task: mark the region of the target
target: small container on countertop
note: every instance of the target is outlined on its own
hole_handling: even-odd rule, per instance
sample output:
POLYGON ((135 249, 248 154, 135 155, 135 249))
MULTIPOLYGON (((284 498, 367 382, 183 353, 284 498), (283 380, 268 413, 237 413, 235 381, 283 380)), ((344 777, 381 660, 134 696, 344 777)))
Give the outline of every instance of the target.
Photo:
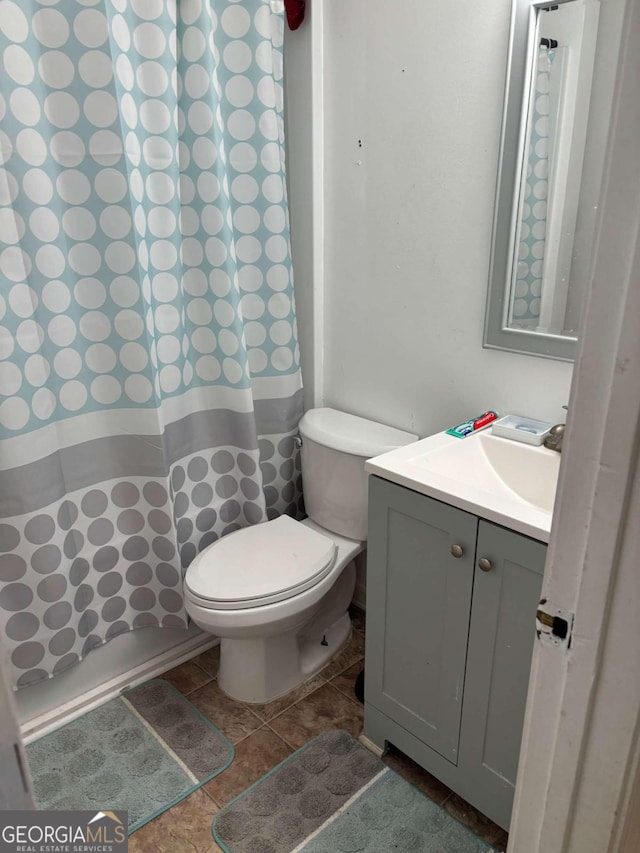
POLYGON ((538 446, 543 443, 553 425, 553 424, 525 417, 514 415, 507 415, 492 423, 492 434, 505 438, 520 442, 538 446))

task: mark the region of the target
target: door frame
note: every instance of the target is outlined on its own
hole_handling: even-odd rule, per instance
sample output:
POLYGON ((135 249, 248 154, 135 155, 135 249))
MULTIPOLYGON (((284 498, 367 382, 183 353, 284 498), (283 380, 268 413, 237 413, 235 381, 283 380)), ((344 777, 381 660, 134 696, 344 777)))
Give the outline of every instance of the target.
POLYGON ((543 591, 550 605, 576 614, 570 649, 535 643, 509 846, 510 853, 618 853, 638 831, 631 805, 640 798, 640 669, 637 661, 640 644, 640 468, 637 462, 640 444, 640 147, 640 101, 637 88, 640 75, 640 2, 624 0, 619 4, 603 4, 601 16, 624 13, 619 56, 608 55, 600 61, 617 61, 615 89, 590 276, 591 284, 571 392, 566 436, 543 591))

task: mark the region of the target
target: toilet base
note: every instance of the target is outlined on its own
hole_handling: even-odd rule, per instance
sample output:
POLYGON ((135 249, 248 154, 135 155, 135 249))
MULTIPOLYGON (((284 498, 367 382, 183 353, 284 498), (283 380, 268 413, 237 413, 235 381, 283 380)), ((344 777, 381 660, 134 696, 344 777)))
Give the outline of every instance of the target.
POLYGON ((287 693, 320 671, 337 653, 350 637, 351 621, 348 613, 344 613, 338 620, 325 630, 301 640, 297 630, 271 637, 256 639, 221 639, 220 664, 218 675, 218 685, 229 698, 248 703, 263 703, 271 701, 287 693))
POLYGON ((333 624, 323 632, 313 637, 306 637, 300 648, 300 667, 305 681, 317 673, 328 664, 331 660, 349 640, 351 633, 351 620, 347 612, 333 624))

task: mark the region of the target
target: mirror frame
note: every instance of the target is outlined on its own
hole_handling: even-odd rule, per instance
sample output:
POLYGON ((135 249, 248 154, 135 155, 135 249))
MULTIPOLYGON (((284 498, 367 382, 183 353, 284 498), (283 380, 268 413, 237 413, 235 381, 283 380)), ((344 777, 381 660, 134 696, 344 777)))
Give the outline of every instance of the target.
POLYGON ((525 107, 529 100, 530 76, 527 72, 535 58, 535 23, 538 9, 552 4, 559 5, 571 0, 513 0, 506 80, 506 85, 493 224, 492 243, 483 346, 487 348, 504 350, 564 361, 574 361, 577 348, 577 338, 507 327, 506 312, 515 245, 516 222, 519 209, 519 190, 524 152, 527 119, 525 107))

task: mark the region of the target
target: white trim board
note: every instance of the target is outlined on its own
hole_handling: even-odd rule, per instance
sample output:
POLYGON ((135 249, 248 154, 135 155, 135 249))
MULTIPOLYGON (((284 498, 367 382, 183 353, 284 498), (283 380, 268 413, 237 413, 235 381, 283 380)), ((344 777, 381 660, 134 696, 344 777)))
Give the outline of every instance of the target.
POLYGON ((325 335, 325 194, 324 190, 325 172, 324 51, 324 11, 322 2, 310 4, 311 44, 312 55, 311 62, 312 140, 312 194, 313 298, 313 364, 314 406, 321 407, 324 403, 324 357, 325 335))
MULTIPOLYGON (((111 678, 83 694, 59 706, 26 721, 19 727, 24 744, 30 743, 119 695, 125 690, 131 688, 160 675, 169 669, 187 661, 219 643, 218 639, 205 634, 200 634, 194 638, 190 638, 175 646, 158 654, 127 671, 111 678)), ((82 661, 79 666, 86 665, 86 661, 82 661)))
POLYGON ((374 754, 379 758, 382 758, 385 750, 378 746, 363 733, 358 737, 358 741, 367 749, 374 754))
MULTIPOLYGON (((640 641, 640 543, 637 532, 640 521, 640 263, 640 185, 630 177, 640 174, 640 102, 636 93, 640 73, 640 5, 634 0, 616 0, 602 5, 594 83, 597 88, 610 70, 615 71, 613 107, 591 268, 591 287, 574 375, 567 432, 543 591, 551 605, 576 613, 570 650, 535 643, 518 779, 508 850, 512 853, 616 853, 624 849, 622 837, 631 838, 633 816, 630 805, 639 800, 635 785, 640 759, 637 743, 640 724, 640 668, 637 651, 640 641)), ((596 121, 600 120, 597 96, 590 105, 596 121)))

